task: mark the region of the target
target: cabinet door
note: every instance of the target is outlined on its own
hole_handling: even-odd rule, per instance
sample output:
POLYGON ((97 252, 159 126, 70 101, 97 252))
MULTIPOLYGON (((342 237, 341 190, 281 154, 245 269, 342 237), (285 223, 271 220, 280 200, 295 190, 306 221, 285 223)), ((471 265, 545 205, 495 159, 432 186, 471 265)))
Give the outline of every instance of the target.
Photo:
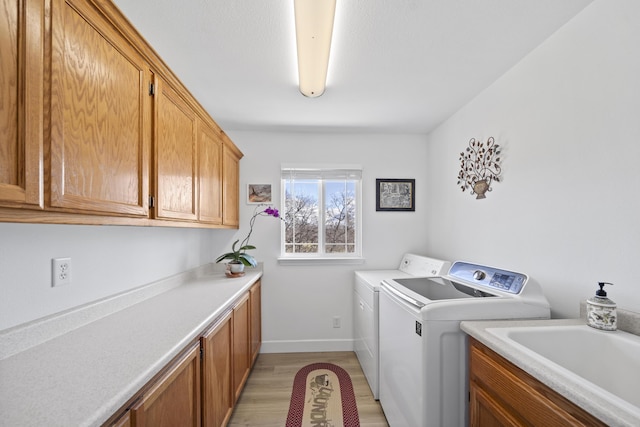
POLYGON ((51 104, 50 206, 64 210, 136 216, 148 216, 148 171, 150 143, 150 124, 149 68, 144 60, 115 27, 88 2, 79 0, 52 0, 51 104))
POLYGON ((43 207, 43 31, 44 2, 40 0, 0 0, 0 206, 39 208, 43 207))
POLYGON ((157 79, 155 99, 155 146, 154 150, 156 183, 155 190, 156 200, 155 217, 164 219, 197 220, 197 143, 196 139, 197 123, 197 117, 194 111, 177 92, 161 79, 157 79))
POLYGON ((217 132, 205 123, 200 120, 198 129, 199 181, 199 221, 215 224, 222 224, 222 143, 217 132))
POLYGON ((250 362, 250 321, 249 294, 247 293, 236 305, 233 310, 233 379, 234 403, 239 397, 249 374, 250 362))
POLYGON ((183 357, 176 361, 166 374, 156 382, 153 386, 131 410, 131 426, 138 427, 146 426, 151 427, 200 426, 201 417, 200 406, 200 342, 190 348, 183 357))
POLYGON ((231 415, 234 402, 234 397, 232 385, 232 315, 230 311, 200 339, 203 351, 202 368, 202 395, 203 427, 216 427, 226 425, 231 415))
POLYGON ((522 425, 541 426, 605 426, 600 421, 527 373, 471 337, 469 354, 470 406, 470 422, 472 426, 518 426, 522 425))
POLYGON ((239 224, 239 161, 241 156, 240 152, 232 145, 225 143, 223 146, 223 180, 224 184, 223 191, 223 224, 229 226, 237 227, 239 224))
POLYGON ((111 427, 131 427, 131 415, 130 411, 127 411, 126 413, 122 415, 119 419, 112 424, 111 423, 111 427))
POLYGON ((471 382, 470 387, 470 427, 517 427, 523 424, 515 418, 489 395, 482 390, 475 382, 471 382))
POLYGON ((250 289, 250 299, 251 321, 250 325, 251 337, 251 366, 254 363, 259 353, 261 342, 261 281, 257 281, 250 289))

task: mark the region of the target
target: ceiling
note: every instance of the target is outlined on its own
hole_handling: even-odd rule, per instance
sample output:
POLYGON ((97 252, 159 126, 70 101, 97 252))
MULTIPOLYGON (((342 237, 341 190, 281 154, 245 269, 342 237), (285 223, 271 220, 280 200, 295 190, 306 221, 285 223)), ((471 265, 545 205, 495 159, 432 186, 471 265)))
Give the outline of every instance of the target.
POLYGON ((293 14, 293 0, 113 0, 117 5, 224 130, 413 133, 426 134, 472 99, 594 0, 338 0, 326 92, 318 98, 306 98, 298 91, 293 14))

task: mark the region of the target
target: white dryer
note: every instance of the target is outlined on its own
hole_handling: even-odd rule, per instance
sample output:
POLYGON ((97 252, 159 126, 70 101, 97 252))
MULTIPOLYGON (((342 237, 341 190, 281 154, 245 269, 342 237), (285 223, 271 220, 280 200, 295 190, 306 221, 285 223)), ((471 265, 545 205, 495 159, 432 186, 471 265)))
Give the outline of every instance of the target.
POLYGON ((450 262, 409 253, 403 256, 398 269, 384 270, 364 270, 355 272, 354 292, 353 297, 354 339, 354 349, 375 399, 379 399, 379 323, 378 319, 379 303, 379 290, 381 282, 386 279, 393 279, 417 277, 429 277, 445 275, 450 266, 450 262))

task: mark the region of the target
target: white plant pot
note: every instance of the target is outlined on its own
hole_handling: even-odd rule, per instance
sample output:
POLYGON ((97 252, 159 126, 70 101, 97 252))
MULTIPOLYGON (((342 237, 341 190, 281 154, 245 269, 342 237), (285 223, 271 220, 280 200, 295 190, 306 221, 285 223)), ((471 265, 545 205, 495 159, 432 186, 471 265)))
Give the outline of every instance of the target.
POLYGON ((233 274, 242 273, 244 270, 245 265, 241 263, 230 263, 228 264, 230 272, 233 274))

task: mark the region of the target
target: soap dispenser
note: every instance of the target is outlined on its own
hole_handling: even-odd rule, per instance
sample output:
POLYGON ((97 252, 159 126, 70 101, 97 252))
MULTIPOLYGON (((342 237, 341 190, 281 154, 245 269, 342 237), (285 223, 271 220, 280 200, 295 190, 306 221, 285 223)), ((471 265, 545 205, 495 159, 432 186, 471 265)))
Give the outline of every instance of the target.
POLYGON ((605 284, 612 285, 612 283, 602 282, 598 282, 600 289, 596 291, 596 293, 594 297, 588 299, 586 303, 587 313, 587 324, 593 328, 609 331, 613 331, 617 329, 617 323, 616 304, 607 297, 607 293, 603 289, 605 284))

